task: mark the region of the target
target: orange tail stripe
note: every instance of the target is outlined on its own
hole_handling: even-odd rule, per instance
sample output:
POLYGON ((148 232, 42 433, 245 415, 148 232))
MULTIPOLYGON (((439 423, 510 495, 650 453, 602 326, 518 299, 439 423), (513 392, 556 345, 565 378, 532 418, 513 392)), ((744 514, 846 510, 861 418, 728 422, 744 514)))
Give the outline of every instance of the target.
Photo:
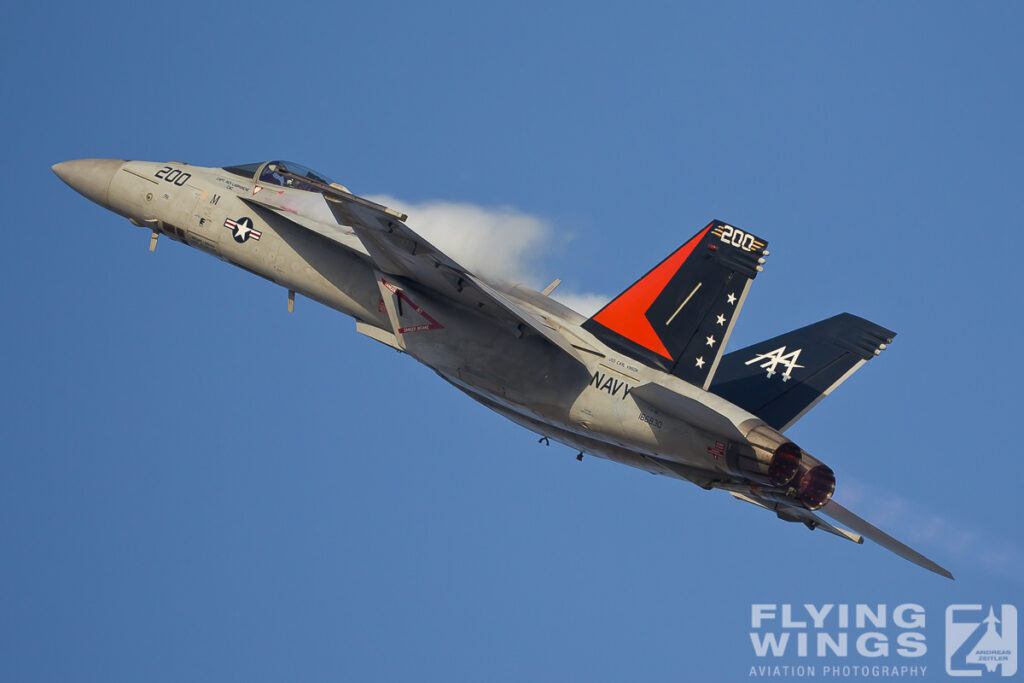
POLYGON ((696 247, 704 238, 712 226, 708 225, 705 229, 671 255, 630 288, 594 316, 593 320, 614 331, 637 344, 670 360, 673 358, 646 317, 646 313, 696 247))

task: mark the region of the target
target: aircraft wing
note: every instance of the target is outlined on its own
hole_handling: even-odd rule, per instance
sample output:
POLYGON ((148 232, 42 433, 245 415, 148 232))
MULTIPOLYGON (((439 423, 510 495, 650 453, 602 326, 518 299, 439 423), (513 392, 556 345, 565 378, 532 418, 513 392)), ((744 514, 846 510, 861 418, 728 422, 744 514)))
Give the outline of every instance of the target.
MULTIPOLYGON (((511 333, 521 336, 528 332, 538 334, 576 359, 581 360, 579 353, 557 330, 504 295, 495 287, 467 270, 406 225, 407 215, 350 193, 334 185, 321 185, 303 177, 302 182, 315 185, 322 191, 325 199, 338 224, 351 227, 380 272, 416 283, 480 313, 505 321, 511 333)), ((332 226, 327 226, 284 213, 271 206, 263 205, 301 226, 340 242, 332 226)), ((252 203, 261 204, 247 198, 252 203)))

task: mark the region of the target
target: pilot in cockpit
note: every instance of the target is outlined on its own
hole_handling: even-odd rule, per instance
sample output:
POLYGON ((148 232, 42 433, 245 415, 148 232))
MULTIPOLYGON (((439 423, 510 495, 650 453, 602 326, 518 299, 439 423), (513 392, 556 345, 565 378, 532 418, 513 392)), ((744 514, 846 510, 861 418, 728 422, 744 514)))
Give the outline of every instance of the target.
POLYGON ((284 186, 289 186, 288 179, 277 171, 280 170, 288 171, 282 164, 272 163, 267 165, 260 177, 260 181, 269 184, 284 186))
POLYGON ((322 189, 317 185, 333 185, 332 181, 324 176, 296 163, 291 162, 274 161, 263 164, 249 164, 238 166, 225 167, 226 171, 245 177, 251 177, 258 174, 257 182, 266 185, 274 185, 291 189, 316 192, 322 189))

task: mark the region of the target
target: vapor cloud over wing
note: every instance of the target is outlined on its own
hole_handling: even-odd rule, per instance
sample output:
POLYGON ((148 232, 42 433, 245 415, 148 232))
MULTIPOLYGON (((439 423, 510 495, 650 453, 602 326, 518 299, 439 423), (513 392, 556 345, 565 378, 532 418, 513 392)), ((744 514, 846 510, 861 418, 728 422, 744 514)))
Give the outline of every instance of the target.
MULTIPOLYGON (((414 204, 388 195, 370 195, 369 199, 408 214, 410 227, 471 271, 489 279, 520 282, 539 289, 547 284, 537 270, 545 252, 554 241, 552 228, 545 220, 510 207, 483 207, 469 203, 434 200, 414 204)), ((585 316, 591 315, 611 298, 599 294, 564 292, 559 289, 553 297, 585 316)))

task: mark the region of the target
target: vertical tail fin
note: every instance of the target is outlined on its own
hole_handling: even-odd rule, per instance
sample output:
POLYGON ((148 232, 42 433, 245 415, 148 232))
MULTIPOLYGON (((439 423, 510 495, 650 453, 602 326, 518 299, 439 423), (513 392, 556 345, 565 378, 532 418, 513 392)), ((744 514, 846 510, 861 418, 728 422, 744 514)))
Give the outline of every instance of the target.
POLYGON ((750 285, 767 256, 766 241, 716 219, 583 324, 585 328, 608 345, 648 364, 665 370, 695 385, 707 388, 715 373, 721 354, 736 321, 750 285))

